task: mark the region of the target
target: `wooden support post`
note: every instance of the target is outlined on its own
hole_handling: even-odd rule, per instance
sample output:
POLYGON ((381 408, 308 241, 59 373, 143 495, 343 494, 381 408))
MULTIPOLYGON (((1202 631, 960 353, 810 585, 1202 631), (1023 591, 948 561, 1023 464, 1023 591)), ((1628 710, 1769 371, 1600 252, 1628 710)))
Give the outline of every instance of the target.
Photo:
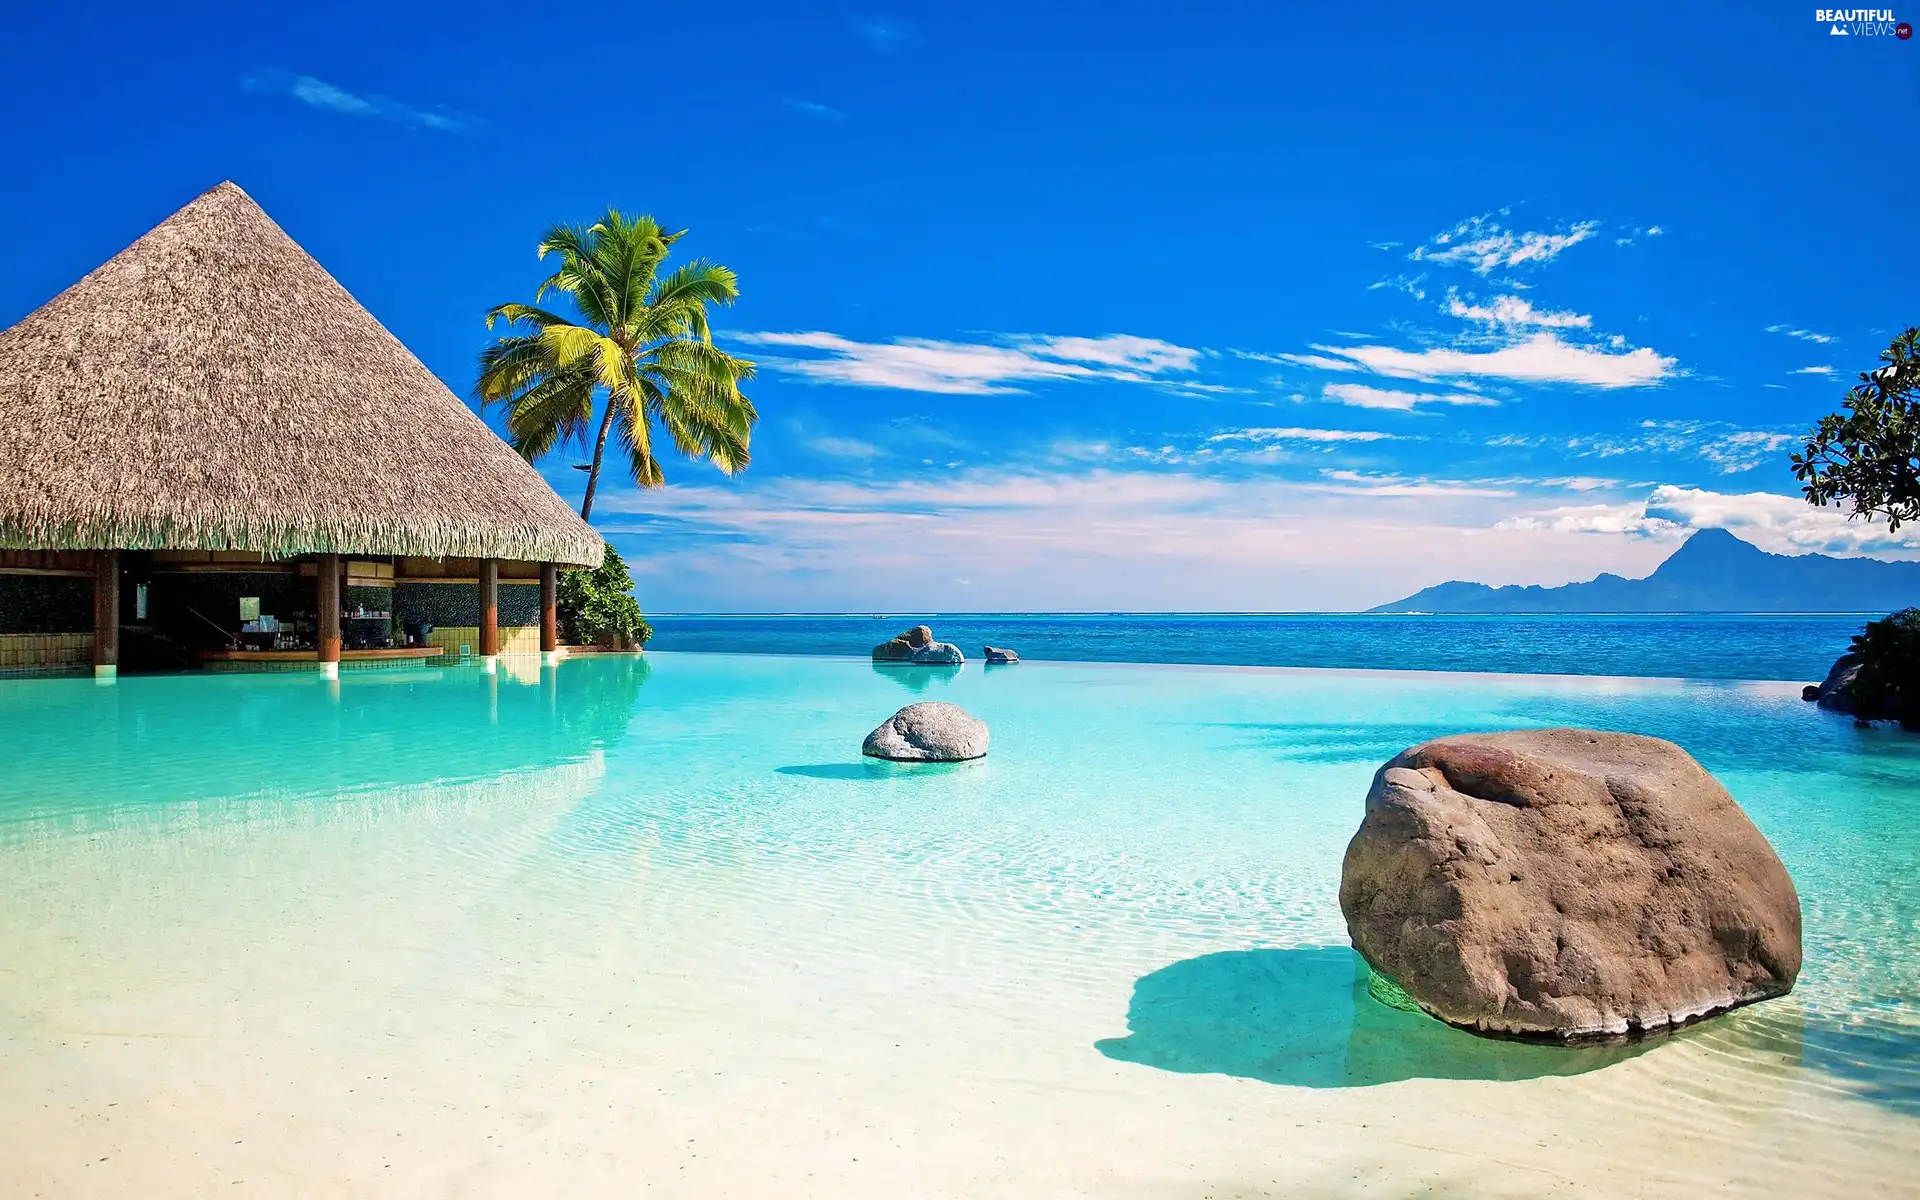
POLYGON ((119 550, 108 549, 95 552, 93 665, 96 678, 113 678, 117 675, 119 608, 119 550))
POLYGON ((490 670, 494 668, 499 654, 498 605, 498 559, 486 558, 479 562, 479 652, 485 667, 490 670))
POLYGON ((557 584, 557 569, 554 563, 542 563, 540 570, 540 644, 542 652, 551 661, 558 651, 557 584))
POLYGON ((316 582, 316 640, 321 673, 326 678, 337 678, 342 646, 341 622, 342 618, 342 564, 338 554, 322 554, 317 557, 316 582))

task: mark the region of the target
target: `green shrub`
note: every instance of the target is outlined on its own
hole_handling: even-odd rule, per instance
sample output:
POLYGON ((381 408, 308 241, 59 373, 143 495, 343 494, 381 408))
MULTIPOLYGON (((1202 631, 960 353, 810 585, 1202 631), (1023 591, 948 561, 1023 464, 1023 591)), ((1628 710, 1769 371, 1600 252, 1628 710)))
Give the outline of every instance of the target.
POLYGON ((562 574, 557 596, 562 638, 572 644, 610 643, 616 646, 645 643, 653 634, 631 592, 633 585, 627 566, 611 545, 607 546, 601 566, 590 570, 562 574))
POLYGON ((1911 729, 1920 729, 1920 608, 1909 607, 1878 621, 1870 622, 1852 640, 1853 653, 1859 657, 1859 669, 1850 687, 1854 713, 1867 719, 1892 719, 1911 729))

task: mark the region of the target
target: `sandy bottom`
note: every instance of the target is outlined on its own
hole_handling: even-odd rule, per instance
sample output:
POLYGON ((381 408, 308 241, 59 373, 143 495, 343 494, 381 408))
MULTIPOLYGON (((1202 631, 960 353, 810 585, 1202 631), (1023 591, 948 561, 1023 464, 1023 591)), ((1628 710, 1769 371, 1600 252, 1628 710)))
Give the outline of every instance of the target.
POLYGON ((1586 1074, 1505 1081, 1411 1078, 1365 1086, 1302 1086, 1137 1065, 1095 1046, 1126 1035, 1135 981, 1187 954, 1095 927, 982 919, 971 898, 944 890, 938 861, 847 872, 712 836, 695 847, 654 838, 582 848, 592 830, 562 825, 602 770, 590 761, 530 775, 346 801, 244 805, 16 839, 0 861, 0 1188, 4 1197, 373 1196, 1475 1196, 1911 1196, 1920 1120, 1850 1097, 1801 1066, 1793 1000, 1735 1017, 1586 1074))

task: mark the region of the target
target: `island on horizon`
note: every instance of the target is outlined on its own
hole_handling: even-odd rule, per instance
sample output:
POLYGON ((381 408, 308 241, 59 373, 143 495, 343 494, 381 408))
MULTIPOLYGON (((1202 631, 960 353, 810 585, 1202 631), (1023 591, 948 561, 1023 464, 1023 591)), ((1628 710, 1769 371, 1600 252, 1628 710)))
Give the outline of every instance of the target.
POLYGON ((1448 581, 1365 611, 1376 614, 1636 613, 1738 612, 1767 613, 1855 613, 1892 611, 1920 602, 1920 563, 1866 558, 1837 558, 1821 554, 1783 555, 1767 552, 1721 528, 1697 531, 1647 577, 1634 580, 1606 572, 1589 581, 1550 587, 1535 585, 1491 586, 1478 582, 1448 581))

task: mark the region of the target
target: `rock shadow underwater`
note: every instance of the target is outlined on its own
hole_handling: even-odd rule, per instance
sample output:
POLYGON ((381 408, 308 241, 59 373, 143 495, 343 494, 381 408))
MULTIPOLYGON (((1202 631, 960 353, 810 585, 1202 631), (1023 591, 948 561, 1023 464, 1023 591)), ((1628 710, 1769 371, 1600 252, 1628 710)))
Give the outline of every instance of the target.
POLYGON ((895 782, 984 769, 984 759, 975 759, 952 762, 900 762, 871 758, 863 758, 857 762, 824 763, 787 765, 774 768, 775 774, 826 780, 875 783, 895 782))
POLYGON ((1128 1036, 1097 1041, 1095 1047, 1108 1058, 1180 1073, 1219 1074, 1285 1085, 1324 1088, 1363 1087, 1417 1078, 1506 1081, 1590 1072, 1642 1054, 1663 1039, 1621 1044, 1561 1046, 1487 1039, 1453 1028, 1425 1014, 1387 1006, 1368 993, 1368 967, 1348 946, 1310 947, 1219 952, 1177 962, 1137 979, 1128 1012, 1128 1036))

